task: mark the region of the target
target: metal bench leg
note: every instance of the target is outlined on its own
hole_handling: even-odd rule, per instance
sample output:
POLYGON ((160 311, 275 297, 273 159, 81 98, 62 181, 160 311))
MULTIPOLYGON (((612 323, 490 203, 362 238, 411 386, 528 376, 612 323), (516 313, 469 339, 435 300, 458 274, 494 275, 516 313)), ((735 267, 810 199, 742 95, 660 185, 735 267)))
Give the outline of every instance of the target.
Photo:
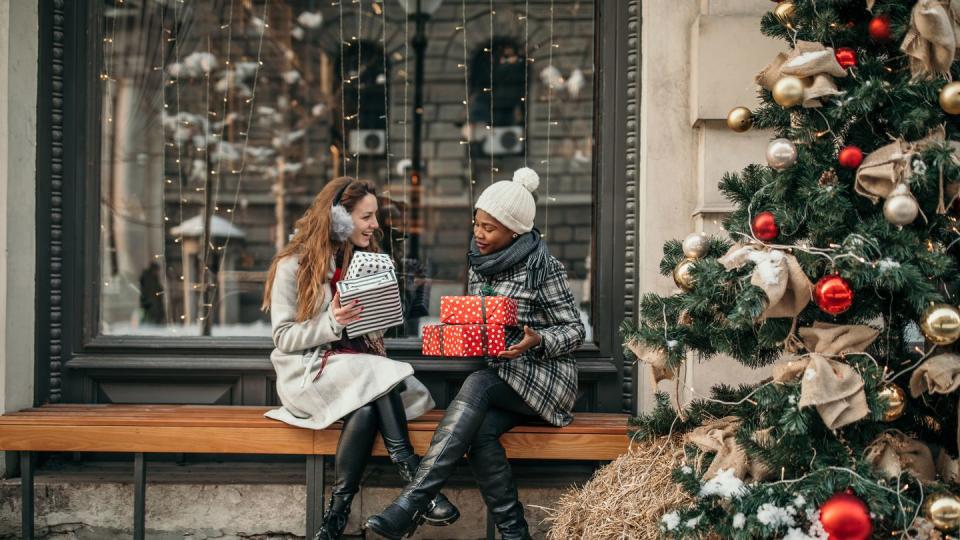
POLYGON ((306 455, 306 540, 312 540, 318 531, 322 517, 325 482, 324 470, 325 466, 325 456, 319 455, 306 455))
POLYGON ((486 540, 495 540, 496 536, 496 530, 492 513, 487 509, 486 516, 486 540))
POLYGON ((22 538, 32 540, 34 537, 34 457, 32 452, 28 451, 20 452, 21 490, 21 534, 22 538))
POLYGON ((133 530, 134 540, 145 540, 145 501, 146 479, 146 466, 143 453, 135 453, 134 458, 134 519, 133 530))

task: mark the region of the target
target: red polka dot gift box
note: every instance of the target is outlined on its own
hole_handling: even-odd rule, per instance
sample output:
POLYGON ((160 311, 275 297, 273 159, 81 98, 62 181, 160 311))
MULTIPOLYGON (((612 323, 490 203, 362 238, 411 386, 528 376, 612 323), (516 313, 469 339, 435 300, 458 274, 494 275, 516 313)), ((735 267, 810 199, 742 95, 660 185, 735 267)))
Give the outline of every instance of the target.
POLYGON ((504 326, 491 324, 485 325, 476 324, 460 325, 428 325, 423 328, 422 344, 422 353, 427 356, 464 357, 477 357, 496 356, 506 349, 504 326))
POLYGON ((504 296, 441 296, 440 323, 460 325, 467 324, 493 324, 511 326, 517 326, 517 304, 514 299, 504 296))

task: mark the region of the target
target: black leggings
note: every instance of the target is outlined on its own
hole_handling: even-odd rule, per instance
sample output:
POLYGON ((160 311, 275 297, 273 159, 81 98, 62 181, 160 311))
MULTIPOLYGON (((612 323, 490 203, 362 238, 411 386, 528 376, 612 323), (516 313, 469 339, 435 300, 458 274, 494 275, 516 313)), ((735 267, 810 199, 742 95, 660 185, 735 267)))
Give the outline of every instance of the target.
POLYGON ((358 491, 362 474, 372 450, 376 434, 380 432, 391 461, 400 462, 413 455, 413 448, 408 437, 406 415, 400 394, 403 388, 402 384, 370 403, 364 405, 345 416, 335 458, 336 484, 334 488, 334 495, 352 495, 358 491))

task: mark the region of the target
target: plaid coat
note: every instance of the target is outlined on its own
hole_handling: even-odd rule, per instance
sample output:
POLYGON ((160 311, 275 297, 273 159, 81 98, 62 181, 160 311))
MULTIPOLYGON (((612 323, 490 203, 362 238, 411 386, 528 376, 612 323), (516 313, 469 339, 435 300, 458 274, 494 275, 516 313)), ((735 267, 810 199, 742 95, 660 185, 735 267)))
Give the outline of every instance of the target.
POLYGON ((565 267, 551 255, 548 264, 548 275, 539 289, 532 290, 525 287, 526 267, 524 262, 497 275, 485 277, 478 274, 470 267, 468 294, 479 295, 485 286, 492 288, 495 294, 516 299, 518 306, 518 327, 508 327, 506 339, 508 346, 518 343, 523 337, 523 325, 528 326, 542 337, 542 343, 514 360, 494 359, 491 363, 501 378, 513 388, 533 410, 553 425, 564 426, 573 420, 572 411, 577 394, 577 366, 572 354, 582 343, 585 333, 575 301, 568 287, 565 267))

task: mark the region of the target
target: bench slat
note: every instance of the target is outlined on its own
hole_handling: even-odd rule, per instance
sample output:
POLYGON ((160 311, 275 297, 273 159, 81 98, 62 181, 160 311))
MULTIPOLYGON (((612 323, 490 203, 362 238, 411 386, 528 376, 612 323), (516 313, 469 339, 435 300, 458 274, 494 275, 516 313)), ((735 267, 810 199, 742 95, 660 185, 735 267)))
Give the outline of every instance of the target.
MULTIPOLYGON (((246 406, 160 405, 94 405, 60 404, 24 410, 0 416, 0 450, 116 452, 274 454, 301 454, 334 455, 339 435, 339 422, 322 431, 300 429, 262 416, 268 407, 246 406)), ((627 415, 581 412, 571 425, 559 428, 542 423, 517 426, 501 438, 510 458, 525 459, 613 460, 627 449, 627 415)), ((411 440, 419 453, 425 451, 444 411, 434 410, 409 423, 411 440)), ((374 455, 387 455, 379 438, 374 451, 374 455)))

